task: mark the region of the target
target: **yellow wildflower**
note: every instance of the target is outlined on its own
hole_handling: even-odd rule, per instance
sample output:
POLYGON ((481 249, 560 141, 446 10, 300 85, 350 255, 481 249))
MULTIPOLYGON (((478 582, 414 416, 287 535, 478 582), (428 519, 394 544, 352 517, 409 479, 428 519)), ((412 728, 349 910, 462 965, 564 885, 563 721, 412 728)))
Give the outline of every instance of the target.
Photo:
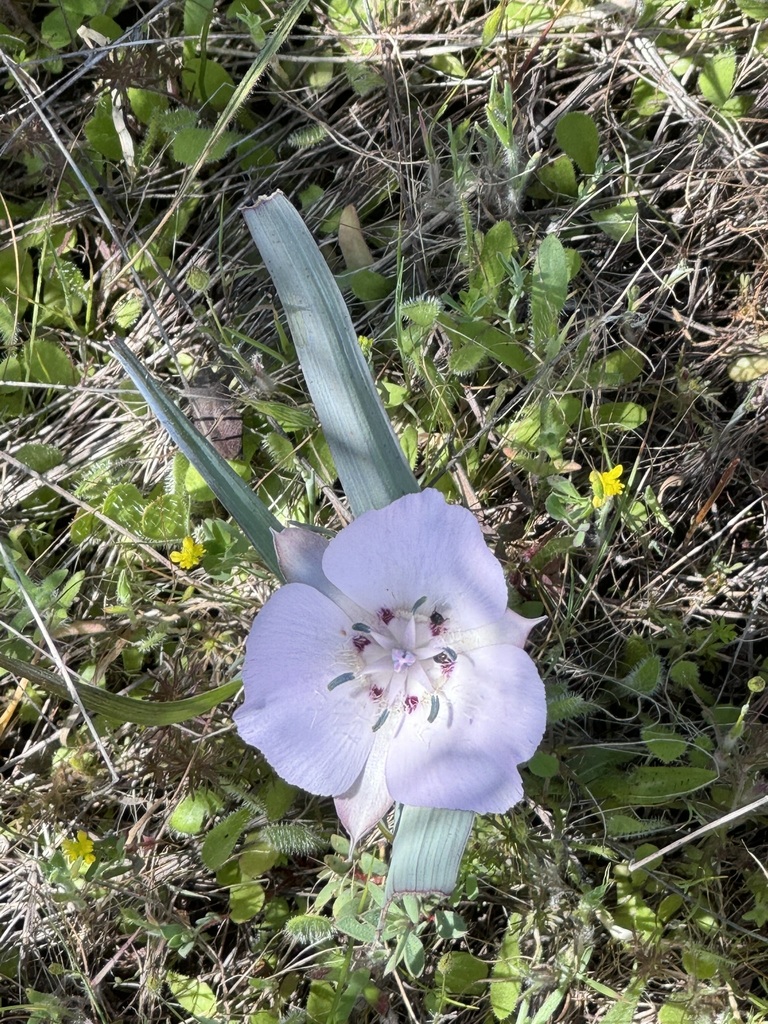
POLYGON ((605 472, 591 471, 589 479, 593 492, 592 504, 596 508, 601 508, 609 498, 622 493, 626 486, 619 481, 623 471, 623 465, 618 465, 605 472))
POLYGON ((79 830, 75 839, 65 839, 62 843, 62 848, 67 861, 71 864, 75 863, 78 859, 82 859, 83 864, 88 867, 97 859, 93 851, 94 843, 83 830, 79 830))
POLYGON ((183 569, 188 570, 197 566, 205 552, 204 546, 200 543, 195 542, 191 536, 185 536, 182 542, 181 550, 175 550, 171 552, 170 558, 173 563, 178 565, 183 569))

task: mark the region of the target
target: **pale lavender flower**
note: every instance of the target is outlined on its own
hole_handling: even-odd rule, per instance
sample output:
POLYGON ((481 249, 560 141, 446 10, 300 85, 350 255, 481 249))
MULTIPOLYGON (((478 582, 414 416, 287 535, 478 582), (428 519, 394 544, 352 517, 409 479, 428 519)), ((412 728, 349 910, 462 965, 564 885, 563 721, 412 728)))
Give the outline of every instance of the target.
POLYGON ((259 749, 282 778, 312 793, 334 797, 340 818, 355 842, 372 828, 396 800, 406 805, 503 813, 523 797, 518 765, 533 755, 544 733, 546 714, 544 689, 535 665, 522 648, 534 623, 507 609, 507 590, 501 565, 487 548, 479 524, 469 511, 447 503, 438 491, 406 495, 383 509, 364 513, 330 541, 302 528, 288 528, 274 539, 287 584, 271 596, 258 614, 248 640, 243 675, 246 699, 235 716, 240 736, 259 749))

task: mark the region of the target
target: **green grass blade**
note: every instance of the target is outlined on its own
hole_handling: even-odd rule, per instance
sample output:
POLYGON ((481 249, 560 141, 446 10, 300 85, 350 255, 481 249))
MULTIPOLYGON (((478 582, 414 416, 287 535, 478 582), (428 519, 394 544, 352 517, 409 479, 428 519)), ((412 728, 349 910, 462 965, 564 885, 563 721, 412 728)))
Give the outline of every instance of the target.
POLYGON ((230 123, 239 113, 256 85, 288 38, 294 27, 308 5, 309 0, 296 0, 283 12, 277 25, 267 38, 256 59, 236 86, 225 108, 222 112, 201 155, 187 176, 185 184, 190 185, 195 180, 216 144, 226 131, 230 123))
POLYGON ((244 218, 271 276, 285 310, 300 363, 353 514, 384 506, 405 494, 419 489, 381 402, 362 353, 345 302, 324 259, 299 213, 280 191, 243 209, 244 218))
MULTIPOLYGON (((110 693, 101 688, 80 682, 73 683, 83 704, 90 711, 120 723, 131 723, 146 726, 159 726, 175 724, 197 717, 235 695, 242 685, 240 680, 234 680, 213 689, 189 698, 171 701, 149 701, 110 693)), ((55 675, 39 667, 0 653, 0 666, 22 678, 27 678, 58 698, 70 702, 73 698, 66 685, 55 675)))
POLYGON ((256 550, 265 566, 281 578, 274 547, 272 532, 282 530, 281 524, 227 463, 207 438, 200 434, 181 411, 159 386, 124 342, 119 339, 112 339, 112 348, 123 367, 160 422, 183 453, 194 466, 217 497, 239 525, 256 550))
POLYGON ((391 861, 387 877, 385 896, 386 903, 401 893, 441 893, 447 896, 453 891, 462 855, 470 834, 475 814, 471 811, 456 811, 398 805, 391 861))

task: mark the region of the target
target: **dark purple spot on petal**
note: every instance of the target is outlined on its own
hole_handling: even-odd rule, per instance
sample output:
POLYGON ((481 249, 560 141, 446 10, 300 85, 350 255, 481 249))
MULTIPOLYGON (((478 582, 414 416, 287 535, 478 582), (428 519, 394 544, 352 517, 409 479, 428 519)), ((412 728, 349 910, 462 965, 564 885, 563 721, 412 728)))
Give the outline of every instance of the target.
POLYGON ((352 644, 359 653, 363 651, 371 642, 370 638, 361 634, 357 634, 353 637, 352 644))
POLYGON ((409 695, 405 697, 404 703, 406 711, 410 714, 418 708, 419 704, 419 699, 414 695, 409 695))
POLYGON ((386 626, 391 622, 394 617, 394 613, 390 609, 386 608, 379 609, 378 616, 386 626))
POLYGON ((376 685, 372 685, 369 691, 369 695, 371 699, 375 701, 380 699, 383 694, 383 688, 376 685))

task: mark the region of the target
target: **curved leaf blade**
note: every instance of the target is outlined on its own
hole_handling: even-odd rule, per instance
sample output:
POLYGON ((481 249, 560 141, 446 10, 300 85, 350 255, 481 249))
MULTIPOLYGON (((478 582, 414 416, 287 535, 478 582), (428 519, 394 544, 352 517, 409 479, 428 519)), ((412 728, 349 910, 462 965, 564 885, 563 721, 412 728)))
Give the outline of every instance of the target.
POLYGON ((281 191, 258 199, 252 206, 243 208, 243 215, 283 304, 302 369, 353 514, 383 507, 407 493, 415 493, 419 489, 377 393, 356 337, 350 315, 330 270, 302 218, 281 191))
MULTIPOLYGON (((240 690, 242 682, 238 679, 192 697, 171 701, 149 701, 111 693, 99 687, 75 681, 75 688, 85 708, 94 713, 116 722, 152 726, 178 724, 205 713, 223 701, 232 697, 240 690)), ((65 684, 55 675, 39 667, 0 653, 0 665, 20 678, 29 679, 59 699, 72 702, 73 696, 65 684)))
POLYGON ((236 521, 256 550, 263 563, 278 577, 282 578, 274 548, 273 531, 281 531, 282 525, 228 464, 208 439, 198 432, 189 420, 159 386, 130 349, 121 339, 113 339, 111 343, 114 353, 140 393, 173 440, 236 521))
POLYGON ((454 888, 462 855, 470 834, 475 815, 473 811, 459 811, 398 805, 391 861, 386 882, 385 899, 387 903, 399 894, 433 892, 449 896, 454 888))

